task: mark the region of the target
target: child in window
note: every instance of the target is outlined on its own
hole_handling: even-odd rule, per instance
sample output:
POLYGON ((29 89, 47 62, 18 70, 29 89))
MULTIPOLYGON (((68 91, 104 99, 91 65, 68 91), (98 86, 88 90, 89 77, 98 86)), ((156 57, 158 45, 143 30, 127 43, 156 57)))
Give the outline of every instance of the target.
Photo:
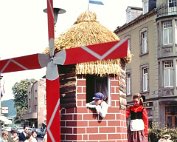
POLYGON ((106 115, 108 110, 108 105, 104 100, 105 96, 100 92, 99 92, 95 93, 95 94, 93 98, 95 100, 91 102, 86 104, 87 107, 90 108, 95 108, 97 113, 103 118, 107 116, 106 115))

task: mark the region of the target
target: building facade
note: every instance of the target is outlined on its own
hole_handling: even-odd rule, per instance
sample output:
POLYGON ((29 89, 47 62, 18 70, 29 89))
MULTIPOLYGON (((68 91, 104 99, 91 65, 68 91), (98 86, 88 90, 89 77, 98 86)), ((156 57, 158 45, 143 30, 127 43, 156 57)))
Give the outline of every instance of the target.
POLYGON ((128 103, 131 103, 132 94, 138 92, 145 96, 146 100, 145 106, 148 108, 149 122, 158 122, 161 127, 167 126, 171 128, 173 127, 177 127, 177 62, 177 0, 143 0, 143 10, 142 14, 133 20, 120 27, 115 30, 115 33, 121 38, 128 38, 129 42, 129 48, 133 54, 132 58, 132 62, 126 66, 127 99, 128 103))
POLYGON ((24 121, 25 119, 25 124, 29 125, 30 127, 41 128, 43 123, 45 124, 46 122, 46 84, 45 79, 40 79, 40 80, 35 82, 35 83, 30 85, 28 88, 28 106, 26 114, 23 117, 24 121))

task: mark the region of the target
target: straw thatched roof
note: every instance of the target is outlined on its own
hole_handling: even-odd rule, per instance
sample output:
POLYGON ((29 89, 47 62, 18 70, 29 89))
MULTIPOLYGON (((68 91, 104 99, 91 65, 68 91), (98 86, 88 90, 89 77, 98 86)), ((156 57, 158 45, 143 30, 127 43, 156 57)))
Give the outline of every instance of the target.
MULTIPOLYGON (((97 21, 95 13, 88 11, 86 11, 79 16, 74 24, 66 33, 62 34, 57 38, 55 40, 55 47, 57 51, 62 50, 60 49, 65 49, 82 46, 87 45, 95 44, 99 43, 108 42, 112 41, 119 40, 118 36, 114 33, 103 26, 97 21)), ((103 76, 101 75, 110 74, 119 74, 120 70, 120 59, 115 59, 117 60, 112 60, 100 61, 85 63, 77 64, 76 67, 76 73, 79 74, 97 74, 103 76)))

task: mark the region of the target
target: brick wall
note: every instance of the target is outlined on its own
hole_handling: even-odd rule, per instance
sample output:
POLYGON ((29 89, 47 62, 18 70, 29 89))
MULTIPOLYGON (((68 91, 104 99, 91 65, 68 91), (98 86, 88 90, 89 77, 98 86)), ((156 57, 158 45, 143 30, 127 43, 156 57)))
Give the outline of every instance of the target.
POLYGON ((125 110, 120 110, 119 103, 119 90, 118 77, 110 77, 111 93, 111 105, 109 106, 108 113, 104 119, 102 119, 97 115, 95 110, 86 108, 86 82, 85 78, 77 78, 76 84, 77 84, 76 106, 77 107, 65 109, 64 108, 61 112, 61 132, 62 142, 116 142, 127 142, 127 130, 126 125, 125 110))

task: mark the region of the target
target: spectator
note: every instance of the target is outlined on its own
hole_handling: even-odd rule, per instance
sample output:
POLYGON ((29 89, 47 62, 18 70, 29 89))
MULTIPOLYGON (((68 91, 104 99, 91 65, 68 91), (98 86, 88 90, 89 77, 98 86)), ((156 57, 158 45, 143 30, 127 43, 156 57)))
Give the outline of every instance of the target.
POLYGON ((8 136, 8 131, 4 130, 3 132, 2 130, 2 142, 8 142, 8 138, 9 134, 8 136))
POLYGON ((19 138, 18 135, 17 130, 12 129, 11 132, 10 142, 19 142, 19 138))
POLYGON ((37 138, 36 140, 37 135, 36 131, 33 130, 31 134, 30 141, 31 142, 37 142, 37 138))
POLYGON ((174 142, 171 140, 171 136, 167 134, 163 135, 158 141, 159 142, 174 142))
POLYGON ((25 126, 24 127, 24 131, 19 134, 19 140, 20 142, 24 142, 25 141, 27 136, 29 133, 29 127, 25 126))

